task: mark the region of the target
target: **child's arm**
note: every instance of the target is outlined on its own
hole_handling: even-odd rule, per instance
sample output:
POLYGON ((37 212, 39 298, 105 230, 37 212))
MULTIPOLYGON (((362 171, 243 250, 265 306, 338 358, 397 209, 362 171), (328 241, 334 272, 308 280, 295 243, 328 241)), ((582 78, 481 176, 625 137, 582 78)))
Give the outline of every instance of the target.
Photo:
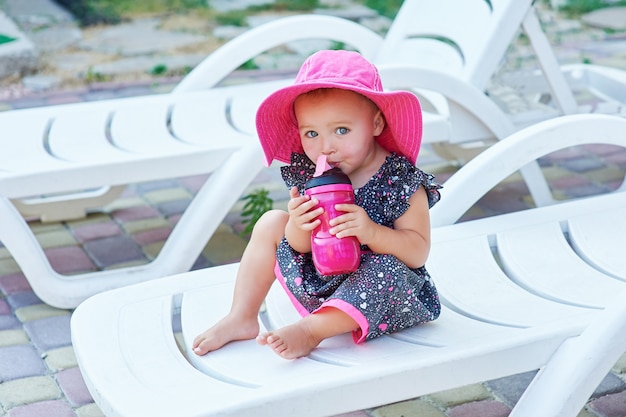
POLYGON ((401 261, 411 268, 418 268, 425 264, 430 248, 430 223, 428 202, 425 190, 421 187, 409 199, 410 208, 394 223, 394 229, 380 225, 371 220, 365 211, 359 206, 348 204, 337 205, 337 210, 346 211, 344 215, 338 217, 331 221, 332 227, 329 231, 339 237, 356 236, 361 244, 365 244, 374 252, 394 255, 401 261))
POLYGON ((285 235, 291 247, 295 250, 302 253, 311 252, 311 231, 320 224, 320 220, 316 218, 324 211, 321 207, 316 208, 318 201, 307 196, 300 195, 296 187, 290 188, 290 200, 288 204, 289 219, 285 228, 285 235))

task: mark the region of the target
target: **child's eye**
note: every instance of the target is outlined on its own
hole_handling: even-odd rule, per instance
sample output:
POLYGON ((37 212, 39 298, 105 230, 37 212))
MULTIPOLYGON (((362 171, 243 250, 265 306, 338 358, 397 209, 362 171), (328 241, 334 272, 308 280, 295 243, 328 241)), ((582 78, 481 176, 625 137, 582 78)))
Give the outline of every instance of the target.
POLYGON ((318 133, 314 131, 307 131, 306 133, 305 131, 305 136, 309 138, 314 138, 318 136, 318 133))
POLYGON ((349 129, 344 127, 340 127, 336 129, 336 133, 339 135, 344 135, 348 133, 349 131, 349 129))

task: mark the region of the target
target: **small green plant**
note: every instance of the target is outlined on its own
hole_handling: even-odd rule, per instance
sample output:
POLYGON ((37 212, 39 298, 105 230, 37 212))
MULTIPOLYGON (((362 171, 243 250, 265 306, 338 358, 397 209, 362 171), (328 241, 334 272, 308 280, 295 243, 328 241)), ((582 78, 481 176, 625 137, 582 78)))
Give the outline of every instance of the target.
POLYGON ((347 46, 344 42, 335 41, 334 40, 329 48, 329 49, 336 50, 344 50, 348 47, 347 46))
POLYGON ((188 11, 199 12, 209 9, 206 0, 144 0, 140 1, 132 0, 55 0, 60 4, 66 7, 76 18, 82 26, 88 26, 98 24, 116 24, 129 17, 136 14, 157 13, 182 12, 188 11))
POLYGON ((277 0, 272 3, 270 3, 259 5, 255 5, 249 6, 247 10, 253 12, 258 12, 271 10, 272 11, 291 11, 308 12, 312 11, 316 8, 321 7, 319 0, 277 0))
POLYGON ((252 70, 260 68, 255 64, 255 63, 253 59, 251 59, 247 61, 240 66, 239 69, 246 70, 252 70))
POLYGON ((110 76, 107 76, 93 70, 93 67, 90 66, 87 71, 85 75, 85 80, 87 83, 102 82, 110 80, 110 76))
POLYGON ((56 2, 65 7, 68 11, 74 15, 82 27, 99 24, 117 24, 122 20, 119 12, 115 8, 111 0, 58 0, 56 2))
POLYGON ((266 212, 272 209, 273 205, 273 201, 269 196, 269 191, 265 189, 259 189, 252 192, 243 197, 246 202, 243 207, 241 214, 244 219, 243 222, 246 226, 242 233, 243 234, 250 234, 254 226, 260 217, 266 212))
POLYGON ((7 43, 11 42, 16 40, 17 39, 6 35, 0 34, 0 44, 7 43))
POLYGON ((275 4, 275 8, 279 10, 302 11, 311 11, 319 6, 319 0, 278 0, 275 4))
POLYGON ((219 25, 223 25, 239 27, 243 27, 247 26, 247 13, 242 10, 235 10, 229 12, 221 13, 216 15, 215 18, 219 25))
POLYGON ((193 67, 187 65, 178 71, 178 74, 183 76, 189 74, 193 69, 193 67))
POLYGON ((365 5, 370 8, 377 11, 380 14, 389 18, 393 19, 396 15, 401 5, 403 0, 365 0, 365 5))
POLYGON ((153 75, 157 76, 164 75, 167 73, 168 69, 166 65, 164 64, 157 64, 159 65, 155 65, 150 71, 150 74, 153 75))

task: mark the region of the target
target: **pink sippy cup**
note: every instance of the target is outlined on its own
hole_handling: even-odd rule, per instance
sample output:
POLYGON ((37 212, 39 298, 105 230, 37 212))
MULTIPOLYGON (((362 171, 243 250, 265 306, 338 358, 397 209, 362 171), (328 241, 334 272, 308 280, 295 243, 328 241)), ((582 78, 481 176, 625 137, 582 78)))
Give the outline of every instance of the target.
MULTIPOLYGON (((313 230, 311 238, 313 261, 318 272, 323 275, 336 275, 355 271, 360 263, 360 243, 355 236, 339 238, 329 233, 330 226, 329 221, 333 218, 343 213, 336 210, 334 205, 344 203, 354 203, 354 192, 349 178, 337 168, 332 168, 319 175, 312 178, 305 185, 305 194, 316 198, 319 202, 318 206, 324 207, 324 213, 317 217, 322 223, 313 230)), ((325 159, 318 161, 317 175, 320 167, 327 166, 325 159)))

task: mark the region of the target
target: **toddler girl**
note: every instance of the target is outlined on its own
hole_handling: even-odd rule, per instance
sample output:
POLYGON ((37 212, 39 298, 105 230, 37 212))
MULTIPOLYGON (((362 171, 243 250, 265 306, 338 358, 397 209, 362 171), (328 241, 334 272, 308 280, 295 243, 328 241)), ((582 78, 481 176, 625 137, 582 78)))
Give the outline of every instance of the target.
POLYGON ((225 317, 194 340, 193 349, 198 356, 217 349, 230 341, 256 338, 259 344, 269 346, 280 356, 291 359, 307 355, 324 339, 350 331, 357 343, 436 319, 441 311, 436 289, 424 266, 430 247, 429 208, 439 200, 439 184, 415 165, 421 142, 422 120, 419 102, 414 94, 404 91, 383 92, 378 70, 358 53, 347 51, 320 51, 309 57, 302 66, 293 84, 270 95, 260 106, 257 113, 257 130, 268 166, 274 159, 289 164, 281 168, 283 178, 290 190, 288 212, 272 210, 264 214, 256 224, 240 263, 231 310, 225 317), (362 248, 360 267, 353 273, 324 277, 315 269, 311 254, 311 232, 321 221, 317 218, 323 211, 314 198, 304 195, 304 185, 313 175, 320 155, 348 176, 355 190, 355 204, 337 204, 336 209, 345 213, 331 221, 330 233, 340 238, 355 235, 362 248), (302 317, 297 323, 259 335, 258 311, 275 278, 282 284, 302 317))

